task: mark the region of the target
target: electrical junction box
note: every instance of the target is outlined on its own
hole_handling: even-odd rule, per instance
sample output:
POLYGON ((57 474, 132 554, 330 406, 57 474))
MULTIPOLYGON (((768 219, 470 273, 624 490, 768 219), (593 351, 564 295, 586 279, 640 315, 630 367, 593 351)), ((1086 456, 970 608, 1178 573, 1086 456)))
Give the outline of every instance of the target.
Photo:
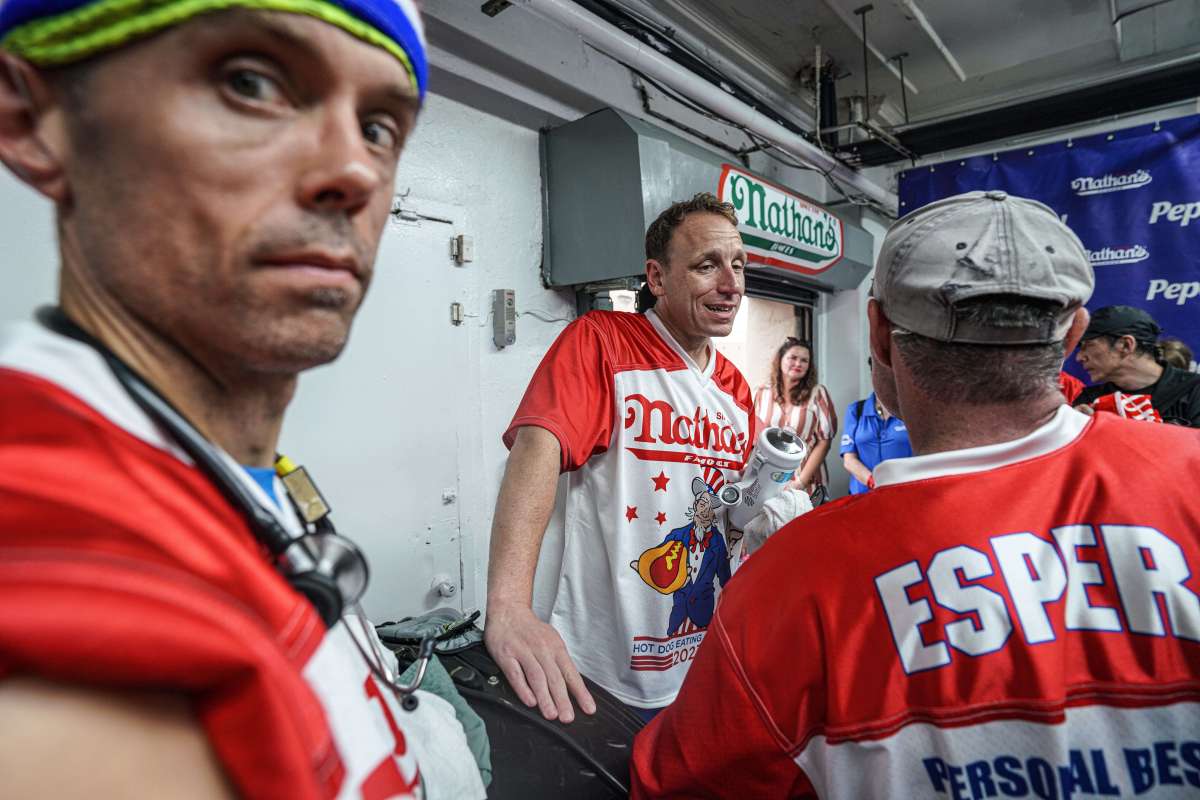
POLYGON ((515 343, 516 312, 515 307, 515 291, 510 289, 499 289, 493 290, 492 297, 493 340, 496 348, 502 348, 515 343))
POLYGON ((460 266, 473 261, 475 251, 473 237, 466 235, 460 234, 451 239, 451 252, 457 263, 460 266))

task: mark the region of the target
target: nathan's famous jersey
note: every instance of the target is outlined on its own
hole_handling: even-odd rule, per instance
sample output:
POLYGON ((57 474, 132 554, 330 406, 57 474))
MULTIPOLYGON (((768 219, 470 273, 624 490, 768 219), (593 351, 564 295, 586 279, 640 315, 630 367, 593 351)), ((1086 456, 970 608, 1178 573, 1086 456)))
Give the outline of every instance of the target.
MULTIPOLYGON (((228 778, 240 796, 304 798, 484 797, 483 786, 452 708, 440 698, 423 692, 416 712, 404 711, 390 690, 374 677, 353 636, 369 654, 374 630, 354 617, 327 630, 312 607, 274 571, 240 515, 125 393, 99 355, 88 347, 30 323, 0 328, 0 608, 0 677, 23 674, 122 690, 131 686, 186 693, 228 778)), ((222 453, 265 508, 275 508, 259 487, 222 453)), ((299 520, 280 510, 279 522, 296 534, 299 520)))
POLYGON ((1200 437, 1192 430, 1082 414, 1063 406, 1049 424, 1015 442, 884 462, 876 471, 876 490, 818 509, 780 531, 744 566, 723 602, 678 700, 643 731, 635 744, 634 797, 1025 798, 1133 797, 1194 798, 1200 794, 1200 437))
POLYGON ((569 472, 562 571, 550 616, 581 672, 626 703, 656 708, 672 701, 710 621, 718 592, 728 579, 740 547, 733 542, 714 496, 729 475, 741 471, 754 433, 749 389, 738 369, 713 349, 703 370, 675 342, 652 311, 645 314, 592 311, 571 324, 548 350, 503 438, 510 448, 520 426, 541 426, 557 436, 562 452, 561 470, 569 472))

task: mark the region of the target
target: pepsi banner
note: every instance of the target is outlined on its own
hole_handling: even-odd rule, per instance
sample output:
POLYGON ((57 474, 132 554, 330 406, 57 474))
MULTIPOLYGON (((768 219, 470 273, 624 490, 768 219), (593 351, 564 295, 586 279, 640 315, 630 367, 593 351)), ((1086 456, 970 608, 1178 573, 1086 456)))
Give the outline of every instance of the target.
MULTIPOLYGON (((1082 240, 1095 271, 1096 289, 1088 309, 1120 304, 1144 308, 1157 320, 1165 335, 1179 338, 1195 351, 1200 351, 1200 114, 1086 137, 915 168, 899 173, 900 213, 907 213, 936 200, 967 191, 997 189, 1040 201, 1054 209, 1082 240)), ((1073 360, 1069 365, 1072 372, 1083 375, 1073 360)))

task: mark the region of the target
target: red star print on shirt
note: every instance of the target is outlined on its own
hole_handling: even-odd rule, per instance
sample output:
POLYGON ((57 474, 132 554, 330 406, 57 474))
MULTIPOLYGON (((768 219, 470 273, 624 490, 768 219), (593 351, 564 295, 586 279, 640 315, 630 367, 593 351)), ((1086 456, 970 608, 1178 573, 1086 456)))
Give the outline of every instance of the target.
POLYGON ((665 523, 667 518, 665 514, 661 511, 656 515, 655 519, 660 526, 665 523))
POLYGON ((667 485, 671 479, 666 476, 664 472, 660 470, 659 476, 650 478, 654 484, 654 491, 667 491, 667 485))
POLYGON ((634 506, 628 506, 625 514, 627 521, 632 522, 632 520, 638 518, 637 512, 637 508, 634 506))

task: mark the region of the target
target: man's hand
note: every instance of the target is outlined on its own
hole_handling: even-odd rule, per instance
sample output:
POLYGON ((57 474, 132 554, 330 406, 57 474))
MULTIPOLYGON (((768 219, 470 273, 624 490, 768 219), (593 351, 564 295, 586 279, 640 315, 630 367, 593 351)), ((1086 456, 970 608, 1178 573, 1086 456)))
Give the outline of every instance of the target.
POLYGON ((730 527, 725 534, 727 544, 730 550, 736 543, 742 539, 744 535, 744 531, 739 529, 730 527))
POLYGON ((537 705, 545 719, 570 723, 575 718, 570 696, 574 697, 583 711, 588 714, 595 714, 596 706, 566 648, 560 635, 548 624, 538 619, 529 607, 514 605, 489 606, 484 636, 486 646, 522 702, 531 707, 537 705))
POLYGON ((807 493, 797 489, 785 488, 777 495, 766 502, 761 512, 745 526, 746 553, 751 553, 761 547, 770 536, 797 517, 812 510, 813 506, 810 498, 807 493))

